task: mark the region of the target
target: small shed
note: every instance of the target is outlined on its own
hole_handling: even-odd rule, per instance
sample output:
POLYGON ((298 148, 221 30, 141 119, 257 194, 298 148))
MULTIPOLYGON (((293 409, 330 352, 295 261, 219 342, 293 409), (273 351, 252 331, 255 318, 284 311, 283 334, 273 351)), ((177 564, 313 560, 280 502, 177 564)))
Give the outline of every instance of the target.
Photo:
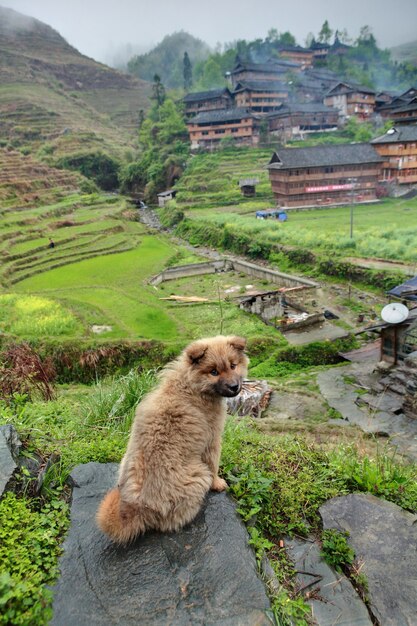
POLYGON ((172 189, 164 191, 158 194, 157 193, 159 207, 164 207, 167 202, 175 197, 177 193, 177 191, 173 189, 172 189))
POLYGON ((404 300, 413 301, 417 301, 417 276, 416 276, 393 288, 387 292, 387 295, 396 298, 404 300))
POLYGON ((381 345, 380 360, 396 365, 399 361, 403 361, 407 356, 413 352, 417 351, 417 307, 410 310, 408 318, 404 321, 396 324, 388 323, 382 323, 366 329, 369 331, 376 331, 380 333, 381 341, 381 345))
POLYGON ((243 196, 248 197, 254 197, 256 194, 256 186, 259 182, 259 180, 255 178, 246 178, 248 179, 243 179, 239 180, 239 185, 243 196))

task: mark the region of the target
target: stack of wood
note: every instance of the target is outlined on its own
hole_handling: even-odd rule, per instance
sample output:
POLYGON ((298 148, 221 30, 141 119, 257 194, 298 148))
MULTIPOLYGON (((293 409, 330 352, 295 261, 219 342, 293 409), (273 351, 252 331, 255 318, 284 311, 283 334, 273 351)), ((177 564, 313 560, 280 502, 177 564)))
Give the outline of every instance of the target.
POLYGON ((241 391, 236 397, 227 399, 227 409, 229 414, 236 414, 240 416, 251 416, 255 418, 261 417, 262 412, 266 409, 269 403, 272 392, 266 381, 258 381, 244 380, 243 382, 241 391))

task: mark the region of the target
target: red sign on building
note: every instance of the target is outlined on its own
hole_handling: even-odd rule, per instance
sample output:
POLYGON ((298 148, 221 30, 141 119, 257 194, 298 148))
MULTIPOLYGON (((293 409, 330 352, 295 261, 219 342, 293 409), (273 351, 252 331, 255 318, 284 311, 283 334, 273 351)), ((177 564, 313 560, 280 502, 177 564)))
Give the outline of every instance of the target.
POLYGON ((339 184, 335 185, 318 186, 310 187, 306 187, 305 190, 306 193, 312 193, 333 191, 346 190, 350 190, 354 188, 353 184, 339 184))

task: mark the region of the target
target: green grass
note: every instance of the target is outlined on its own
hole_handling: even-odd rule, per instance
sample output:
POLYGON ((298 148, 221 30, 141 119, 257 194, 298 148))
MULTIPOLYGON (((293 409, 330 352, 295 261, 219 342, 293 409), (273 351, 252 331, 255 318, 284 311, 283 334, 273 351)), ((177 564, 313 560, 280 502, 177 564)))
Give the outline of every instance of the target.
POLYGON ((27 339, 36 337, 53 336, 72 336, 83 333, 82 325, 70 311, 64 309, 59 303, 47 298, 29 295, 6 294, 8 295, 0 295, 0 331, 27 339))

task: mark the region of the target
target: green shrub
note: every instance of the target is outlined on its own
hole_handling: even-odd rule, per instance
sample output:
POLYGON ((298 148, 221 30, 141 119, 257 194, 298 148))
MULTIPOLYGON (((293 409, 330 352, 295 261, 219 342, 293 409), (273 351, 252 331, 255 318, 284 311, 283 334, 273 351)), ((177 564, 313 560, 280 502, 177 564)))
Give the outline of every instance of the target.
POLYGON ((55 500, 45 506, 39 511, 32 510, 28 501, 17 498, 13 493, 7 493, 0 503, 0 624, 7 626, 44 626, 52 616, 50 605, 51 595, 45 586, 53 583, 57 575, 57 559, 60 552, 60 541, 68 526, 68 506, 59 500, 55 500))
POLYGON ((354 550, 347 544, 347 539, 350 535, 346 532, 343 533, 333 529, 323 530, 322 537, 322 549, 321 554, 327 563, 336 569, 336 571, 341 572, 344 567, 352 565, 354 561, 354 550))
POLYGON ((120 165, 118 161, 108 155, 101 152, 89 152, 85 153, 61 157, 56 163, 56 167, 78 171, 86 177, 92 179, 98 186, 104 190, 111 190, 117 188, 118 184, 118 174, 120 165))

